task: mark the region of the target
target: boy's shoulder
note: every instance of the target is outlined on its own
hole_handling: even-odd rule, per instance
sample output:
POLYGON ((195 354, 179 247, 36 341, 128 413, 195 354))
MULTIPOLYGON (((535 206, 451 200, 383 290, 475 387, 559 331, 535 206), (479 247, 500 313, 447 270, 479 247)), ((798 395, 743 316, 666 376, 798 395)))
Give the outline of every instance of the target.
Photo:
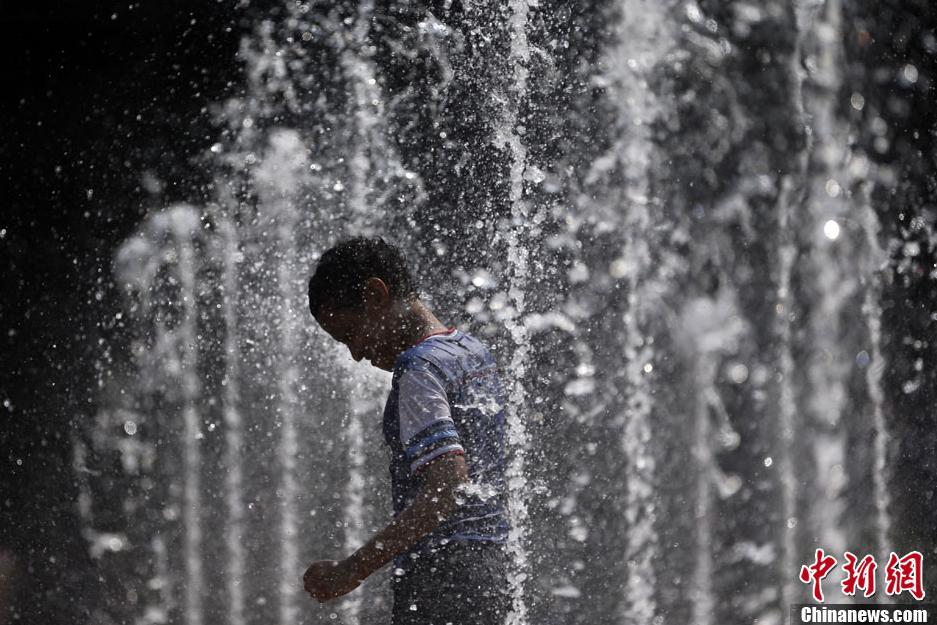
POLYGON ((457 328, 450 328, 447 332, 430 335, 400 354, 395 362, 394 373, 398 374, 408 370, 425 368, 428 363, 444 370, 459 369, 471 369, 494 363, 487 347, 475 337, 457 328))

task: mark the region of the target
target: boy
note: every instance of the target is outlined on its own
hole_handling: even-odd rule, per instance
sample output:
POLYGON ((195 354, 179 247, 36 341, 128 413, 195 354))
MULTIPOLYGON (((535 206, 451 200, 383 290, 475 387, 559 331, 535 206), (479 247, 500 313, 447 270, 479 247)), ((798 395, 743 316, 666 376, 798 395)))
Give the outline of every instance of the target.
POLYGON ((323 255, 309 283, 309 307, 314 318, 332 338, 345 344, 356 362, 364 358, 377 367, 394 373, 383 417, 383 434, 392 456, 390 466, 394 520, 347 559, 313 562, 304 575, 304 587, 319 603, 344 595, 393 558, 393 625, 457 625, 503 623, 510 601, 506 591, 507 557, 504 547, 509 527, 506 512, 503 447, 504 415, 499 378, 491 354, 477 339, 455 328, 446 328, 419 299, 414 280, 400 251, 380 238, 356 238, 338 244, 323 255))

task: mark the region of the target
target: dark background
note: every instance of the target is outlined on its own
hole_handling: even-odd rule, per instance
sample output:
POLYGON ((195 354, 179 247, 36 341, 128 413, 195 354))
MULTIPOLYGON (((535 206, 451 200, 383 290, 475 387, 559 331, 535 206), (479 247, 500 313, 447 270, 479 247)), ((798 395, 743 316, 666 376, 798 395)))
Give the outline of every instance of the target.
MULTIPOLYGON (((4 83, 0 103, 0 277, 0 549, 15 557, 13 621, 28 623, 83 623, 97 593, 93 570, 75 515, 76 488, 71 467, 70 431, 75 421, 91 417, 98 344, 119 305, 107 275, 113 250, 150 208, 180 200, 199 201, 206 169, 198 166, 200 156, 217 135, 204 106, 234 94, 241 84, 237 46, 259 4, 247 11, 227 2, 72 2, 0 4, 0 74, 4 83)), ((846 33, 857 42, 860 30, 868 33, 870 44, 852 48, 849 89, 863 91, 870 110, 882 111, 892 129, 890 150, 880 158, 895 165, 899 185, 874 199, 887 234, 901 236, 912 218, 937 211, 933 89, 903 90, 891 77, 912 61, 924 77, 934 77, 934 52, 924 34, 932 30, 934 9, 928 1, 914 2, 857 2, 851 9, 855 20, 846 33)), ((923 348, 886 344, 893 365, 884 376, 893 402, 905 417, 897 464, 904 481, 894 489, 898 530, 913 542, 934 543, 937 478, 933 405, 908 405, 933 396, 930 392, 907 398, 899 389, 909 364, 920 356, 930 371, 934 363, 935 281, 927 276, 934 259, 925 255, 910 275, 896 275, 884 293, 886 325, 897 329, 892 336, 926 339, 923 348)), ((867 149, 873 139, 860 135, 858 144, 867 149)))
POLYGON ((151 206, 198 198, 204 170, 193 165, 216 134, 203 107, 220 100, 240 86, 237 52, 246 13, 229 2, 84 2, 72 1, 45 3, 0 3, 0 73, 3 77, 0 154, 0 229, 7 231, 0 241, 0 450, 0 547, 15 556, 13 621, 81 623, 96 593, 91 565, 75 514, 76 489, 70 464, 72 424, 91 415, 98 341, 119 305, 107 277, 112 252, 151 206))

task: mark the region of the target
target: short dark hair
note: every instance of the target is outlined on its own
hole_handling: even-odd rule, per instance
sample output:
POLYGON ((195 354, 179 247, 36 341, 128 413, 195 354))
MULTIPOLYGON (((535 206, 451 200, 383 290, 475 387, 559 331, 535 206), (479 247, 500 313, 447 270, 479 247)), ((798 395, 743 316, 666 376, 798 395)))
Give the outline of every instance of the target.
POLYGON ((393 298, 408 299, 417 295, 416 280, 400 249, 379 237, 356 237, 342 241, 323 253, 308 283, 309 308, 313 316, 317 316, 323 306, 327 305, 342 309, 353 308, 363 303, 363 284, 369 277, 377 277, 386 283, 393 298))

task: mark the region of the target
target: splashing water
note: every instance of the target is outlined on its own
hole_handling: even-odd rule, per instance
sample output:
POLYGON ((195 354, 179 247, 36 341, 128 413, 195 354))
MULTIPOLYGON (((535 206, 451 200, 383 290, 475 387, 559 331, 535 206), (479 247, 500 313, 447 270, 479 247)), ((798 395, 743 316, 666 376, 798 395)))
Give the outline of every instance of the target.
POLYGON ((697 2, 603 1, 588 10, 540 0, 503 3, 284 3, 276 17, 261 16, 239 50, 246 67, 244 93, 213 107, 220 135, 203 160, 214 181, 207 206, 174 205, 150 214, 114 257, 114 278, 126 293, 126 335, 102 368, 96 416, 73 441, 85 538, 102 578, 132 595, 102 599, 101 612, 116 622, 249 625, 253 623, 388 622, 390 589, 372 582, 320 611, 301 593, 303 566, 315 559, 345 557, 379 529, 390 511, 379 419, 388 376, 366 374, 315 328, 305 307, 305 281, 322 251, 346 235, 379 233, 399 243, 416 263, 435 313, 492 344, 506 385, 511 610, 505 623, 780 623, 788 605, 808 595, 795 576, 814 546, 841 551, 873 533, 878 554, 892 549, 890 410, 883 377, 888 361, 881 300, 888 260, 871 199, 857 188, 873 166, 845 140, 855 130, 838 106, 845 65, 841 6, 733 3, 710 14, 697 2), (866 475, 850 455, 870 462, 873 492, 864 517, 847 521, 846 500, 866 475), (762 59, 749 37, 762 37, 776 55, 762 59), (874 435, 865 447, 849 448, 867 428, 874 435))
POLYGON ((526 475, 525 468, 529 439, 525 423, 527 417, 525 389, 523 383, 529 365, 528 338, 523 318, 526 310, 525 298, 528 276, 528 248, 524 240, 524 233, 533 216, 529 203, 523 198, 524 174, 528 166, 526 148, 518 129, 518 110, 527 95, 528 64, 530 56, 526 33, 529 7, 527 0, 513 0, 510 4, 510 60, 514 70, 514 93, 504 95, 507 104, 503 120, 495 139, 510 153, 510 175, 511 229, 508 235, 507 264, 509 268, 508 295, 515 313, 506 319, 506 328, 514 344, 509 370, 514 373, 513 382, 509 387, 506 409, 507 439, 513 452, 506 473, 508 488, 508 513, 511 524, 509 547, 512 558, 513 570, 509 580, 512 596, 512 611, 506 621, 506 625, 519 625, 527 622, 527 609, 524 596, 524 584, 530 571, 526 551, 528 512, 526 498, 526 475))

